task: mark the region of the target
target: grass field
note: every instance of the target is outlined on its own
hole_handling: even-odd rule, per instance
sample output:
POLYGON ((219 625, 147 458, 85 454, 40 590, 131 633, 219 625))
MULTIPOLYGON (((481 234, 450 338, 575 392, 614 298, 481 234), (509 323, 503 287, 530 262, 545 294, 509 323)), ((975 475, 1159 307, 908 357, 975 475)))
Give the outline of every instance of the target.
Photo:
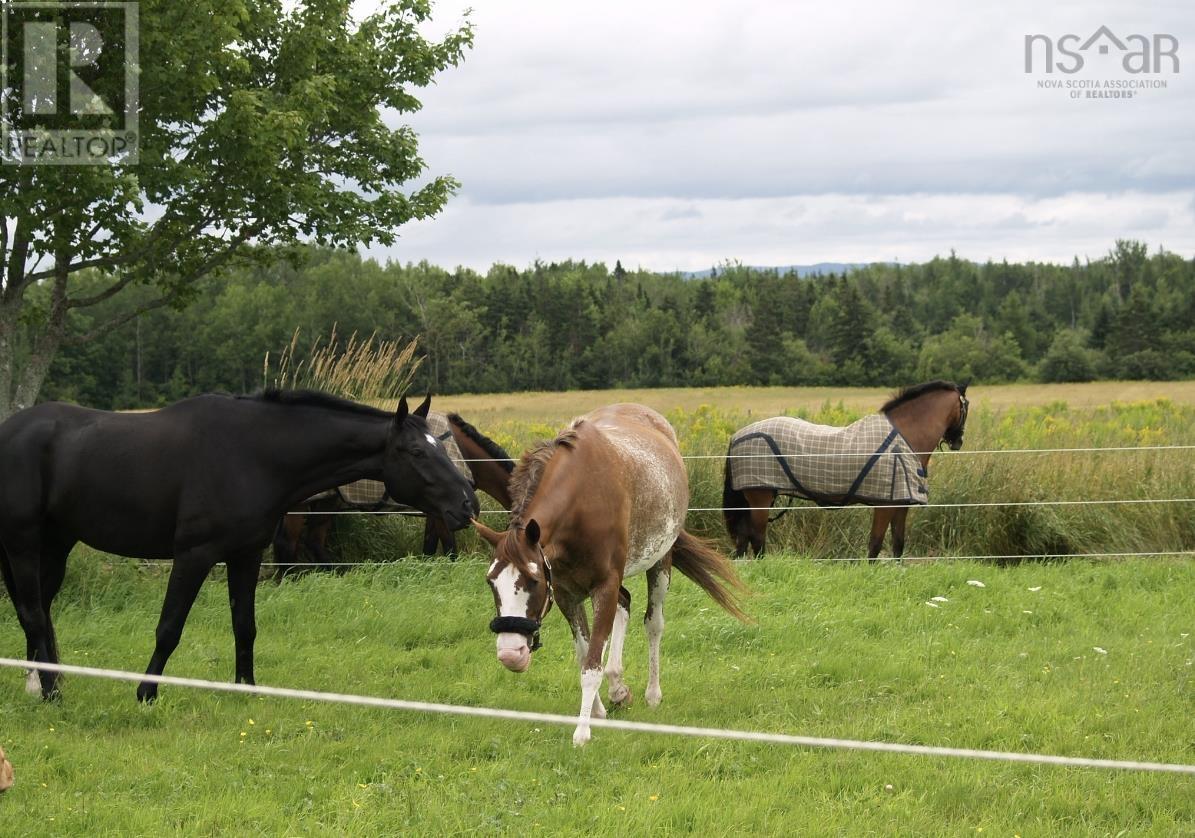
MULTIPOLYGON (((585 749, 573 749, 568 728, 457 719, 164 688, 157 706, 137 706, 132 685, 69 677, 61 703, 46 705, 25 695, 19 672, 0 669, 0 740, 17 770, 17 786, 0 797, 1 835, 254 834, 666 834, 1195 835, 1195 778, 685 740, 599 730, 585 749)), ((688 581, 677 580, 668 599, 660 709, 645 707, 645 637, 633 618, 626 657, 635 703, 622 718, 845 738, 1194 764, 1195 564, 1189 556, 1132 561, 1031 561, 1004 566, 968 561, 876 565, 808 560, 861 552, 865 526, 854 511, 784 518, 772 543, 789 549, 739 566, 753 593, 746 604, 756 624, 736 624, 688 581)), ((457 561, 410 559, 261 585, 258 601, 257 676, 265 684, 572 714, 580 699, 571 641, 561 618, 551 614, 530 672, 518 677, 499 665, 487 626, 493 608, 479 554, 457 561)), ((1035 387, 976 390, 968 448, 1195 444, 1195 389, 1190 384, 1100 385, 1036 395, 1035 387)), ((629 396, 667 411, 688 451, 717 450, 737 421, 786 410, 838 422, 876 407, 882 392, 852 393, 802 404, 767 389, 754 394, 665 392, 579 394, 571 410, 558 398, 493 396, 492 415, 463 398, 442 400, 515 450, 589 407, 629 396)), ((910 552, 963 553, 1054 545, 1086 551, 1144 545, 1170 550, 1195 550, 1195 528, 1189 506, 1099 513, 1058 509, 959 515, 931 509, 914 513, 910 552)), ((1031 461, 935 458, 933 498, 1195 496, 1191 452, 1135 454, 1135 462, 1032 454, 1031 461)), ((148 660, 167 569, 80 551, 73 556, 55 617, 64 662, 139 670, 148 660)), ((201 593, 168 673, 228 681, 234 668, 227 597, 218 572, 201 593)), ((349 527, 338 546, 346 558, 391 559, 418 545, 412 522, 349 527)), ((23 657, 24 642, 10 605, 0 602, 0 656, 23 657)), ((720 477, 699 465, 692 472, 695 503, 717 493, 720 477)), ((633 611, 641 613, 644 583, 632 579, 633 611)))
MULTIPOLYGON (((930 507, 911 513, 905 556, 946 556, 1075 554, 1195 550, 1195 504, 1137 502, 1195 497, 1195 450, 1164 450, 991 455, 968 453, 987 450, 1195 445, 1195 382, 1119 382, 1076 385, 1015 385, 974 388, 963 453, 934 455, 930 469, 930 507), (1020 503, 1111 500, 1135 503, 957 508, 948 504, 1020 503)), ((693 507, 722 507, 723 455, 733 431, 760 418, 784 413, 839 426, 877 409, 889 393, 874 389, 721 388, 701 390, 614 391, 445 397, 435 402, 437 410, 456 410, 516 456, 537 440, 551 437, 573 417, 600 405, 623 400, 639 401, 663 411, 676 428, 683 453, 719 457, 688 462, 693 507)), ((870 511, 863 507, 826 512, 800 502, 795 510, 769 528, 769 545, 822 558, 857 558, 865 554, 870 511)), ((349 554, 395 557, 420 546, 421 524, 391 520, 351 528, 349 554)), ((719 512, 691 513, 689 529, 728 544, 719 512)), ((471 533, 461 537, 467 548, 480 549, 471 533)), ((504 518, 496 514, 485 519, 500 526, 504 518)))
MULTIPOLYGON (((18 786, 0 798, 4 834, 643 834, 822 834, 1171 835, 1195 832, 1195 778, 671 739, 599 730, 588 747, 574 751, 568 728, 462 720, 169 689, 155 707, 137 707, 132 686, 70 677, 62 703, 45 706, 25 695, 17 671, 0 675, 0 738, 16 767, 18 786)), ((650 711, 641 700, 646 668, 644 632, 633 623, 627 651, 628 677, 637 700, 623 718, 937 745, 1195 763, 1191 718, 1195 566, 1188 562, 1038 564, 999 569, 966 563, 910 566, 815 565, 788 555, 744 566, 757 625, 736 625, 688 581, 673 586, 664 645, 663 706, 650 711)), ((264 683, 571 714, 579 699, 568 632, 553 614, 530 672, 509 674, 494 659, 482 560, 413 561, 264 586, 259 599, 258 676, 264 683)), ((59 608, 59 634, 66 661, 136 669, 147 659, 164 579, 125 563, 104 571, 95 556, 78 556, 59 608)), ((231 640, 223 586, 210 583, 201 596, 170 672, 221 680, 232 676, 231 640)), ((19 654, 18 629, 8 611, 0 615, 4 654, 19 654)), ((641 603, 642 582, 630 587, 641 603)))

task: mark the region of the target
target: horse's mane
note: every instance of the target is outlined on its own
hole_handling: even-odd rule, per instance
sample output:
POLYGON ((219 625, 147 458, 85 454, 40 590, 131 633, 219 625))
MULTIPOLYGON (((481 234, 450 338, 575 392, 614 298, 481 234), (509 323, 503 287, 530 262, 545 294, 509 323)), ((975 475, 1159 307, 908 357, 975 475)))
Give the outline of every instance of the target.
POLYGON ((254 400, 267 403, 298 407, 302 406, 317 407, 375 417, 390 417, 392 414, 373 407, 319 391, 311 390, 296 390, 269 388, 250 395, 241 395, 236 398, 254 400))
POLYGON ((934 380, 904 388, 886 402, 879 411, 885 414, 908 402, 918 398, 928 393, 939 391, 948 391, 961 392, 960 387, 956 383, 944 380, 934 380))
POLYGON ((513 460, 505 449, 493 440, 480 433, 476 427, 467 422, 458 413, 448 413, 447 418, 450 423, 459 429, 471 440, 480 446, 489 456, 493 458, 502 469, 509 473, 513 472, 515 465, 513 460))
POLYGON ((572 424, 553 439, 538 442, 531 449, 524 453, 513 472, 509 488, 512 499, 511 516, 512 525, 520 523, 522 514, 537 490, 545 468, 559 447, 574 449, 579 421, 572 424))

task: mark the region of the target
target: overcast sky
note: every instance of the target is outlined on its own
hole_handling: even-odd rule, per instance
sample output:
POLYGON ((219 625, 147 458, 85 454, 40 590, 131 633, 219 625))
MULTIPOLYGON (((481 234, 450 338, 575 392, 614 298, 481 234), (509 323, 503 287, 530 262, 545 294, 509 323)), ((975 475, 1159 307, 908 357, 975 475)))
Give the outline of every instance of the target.
POLYGON ((1195 2, 1130 3, 790 2, 607 1, 585 4, 539 0, 443 0, 435 4, 435 30, 453 25, 472 4, 477 43, 464 62, 422 93, 424 111, 411 118, 430 172, 458 177, 463 188, 438 218, 406 226, 396 246, 369 251, 378 258, 475 267, 574 258, 661 270, 702 269, 728 259, 754 265, 806 264, 822 261, 922 261, 955 249, 963 258, 1066 261, 1104 256, 1117 237, 1130 237, 1195 257, 1195 2), (1119 49, 1086 51, 1083 73, 1024 73, 1025 35, 1079 35, 1085 40, 1103 24, 1119 36, 1169 34, 1179 40, 1180 72, 1133 76, 1121 69, 1119 49), (1040 79, 1163 79, 1166 89, 1138 91, 1132 100, 1070 98, 1067 90, 1038 88, 1040 79))

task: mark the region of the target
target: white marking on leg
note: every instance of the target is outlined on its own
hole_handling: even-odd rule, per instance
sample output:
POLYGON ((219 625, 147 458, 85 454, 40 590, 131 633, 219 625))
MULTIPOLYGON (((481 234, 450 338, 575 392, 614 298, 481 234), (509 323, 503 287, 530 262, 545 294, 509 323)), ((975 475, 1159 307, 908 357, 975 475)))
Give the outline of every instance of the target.
POLYGON ((573 736, 573 745, 578 746, 583 746, 590 740, 591 734, 589 722, 595 707, 595 701, 600 705, 597 695, 603 675, 601 668, 595 669, 583 670, 581 674, 581 683, 582 697, 578 725, 573 736))
POLYGON ((662 699, 662 693, 660 685, 660 647, 665 624, 663 606, 670 582, 670 574, 662 571, 648 578, 654 583, 649 586, 649 615, 645 621, 645 626, 648 639, 648 683, 645 693, 647 704, 653 708, 659 705, 662 699))
POLYGON ((609 655, 605 668, 605 674, 608 680, 608 698, 614 706, 630 705, 631 699, 630 691, 623 679, 624 670, 623 661, 623 649, 629 621, 629 612, 619 601, 614 619, 609 649, 609 655))
POLYGON ((27 670, 25 690, 28 695, 41 696, 41 684, 38 670, 27 670))
POLYGON ((579 667, 583 667, 586 658, 588 654, 588 640, 583 633, 580 625, 574 622, 570 621, 573 637, 577 662, 579 667))

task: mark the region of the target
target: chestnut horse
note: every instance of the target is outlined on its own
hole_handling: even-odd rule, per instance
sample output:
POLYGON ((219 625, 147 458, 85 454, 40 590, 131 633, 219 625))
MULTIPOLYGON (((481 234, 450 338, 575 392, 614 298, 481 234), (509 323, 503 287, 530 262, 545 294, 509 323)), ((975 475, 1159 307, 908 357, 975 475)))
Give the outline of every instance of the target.
MULTIPOLYGON (((275 578, 280 579, 295 570, 337 565, 336 559, 327 550, 327 542, 335 516, 327 513, 340 511, 345 505, 334 491, 327 496, 312 500, 287 513, 279 523, 273 542, 275 578), (306 547, 315 561, 309 565, 299 562, 301 545, 306 547)), ((464 472, 475 488, 490 495, 507 511, 511 505, 509 486, 514 462, 502 447, 456 413, 441 415, 464 460, 464 472)), ((455 557, 457 550, 455 534, 442 517, 427 514, 422 550, 425 555, 434 555, 441 544, 447 556, 455 557)), ((447 435, 436 437, 443 442, 447 435)))
MULTIPOLYGON (((967 385, 935 380, 904 389, 884 404, 880 410, 920 462, 923 477, 927 475, 931 453, 945 442, 953 451, 962 447, 969 405, 966 395, 967 385)), ((744 556, 749 546, 757 556, 764 553, 769 512, 779 492, 773 488, 746 488, 737 491, 732 485, 732 464, 729 458, 726 462, 723 498, 724 516, 727 529, 736 544, 735 556, 744 556)), ((875 559, 881 551, 886 533, 891 528, 893 558, 902 557, 905 541, 905 527, 909 505, 881 505, 874 509, 868 549, 868 559, 875 559)), ((811 496, 819 505, 834 506, 868 502, 843 496, 811 496)), ((801 457, 795 457, 785 466, 799 477, 803 465, 801 457)))
MULTIPOLYGON (((255 592, 262 553, 283 511, 327 488, 364 478, 382 479, 392 497, 465 527, 477 511, 476 497, 425 423, 431 397, 411 413, 403 397, 394 414, 316 392, 271 390, 255 396, 202 395, 145 414, 114 413, 48 402, 20 411, 0 426, 0 569, 26 638, 32 685, 40 684, 43 699, 57 696, 58 675, 37 668, 36 662, 59 663, 50 607, 63 582, 68 554, 79 541, 101 551, 136 558, 174 560, 146 674, 159 676, 179 643, 185 622, 199 590, 215 564, 225 562, 235 647, 236 682, 254 684, 255 592)), ((151 702, 159 692, 156 682, 144 681, 137 688, 138 699, 151 702)))
POLYGON ((495 548, 495 557, 487 575, 498 615, 490 624, 497 637, 497 657, 508 669, 521 673, 529 668, 531 652, 539 646, 540 624, 555 600, 572 629, 582 692, 579 719, 572 741, 581 746, 590 739, 590 718, 605 718, 605 709, 598 694, 603 675, 602 658, 609 639, 609 657, 603 673, 609 680, 609 700, 615 705, 630 705, 632 694, 623 680, 623 648, 629 617, 630 595, 622 585, 625 577, 646 573, 648 602, 644 619, 649 642, 647 704, 654 707, 660 703, 659 656, 664 623, 663 606, 673 566, 698 584, 721 606, 738 619, 745 619, 731 590, 743 588, 729 561, 683 529, 689 498, 688 479, 674 431, 661 415, 642 405, 620 404, 598 409, 578 419, 552 441, 541 443, 523 456, 513 475, 511 525, 501 534, 474 520, 478 533, 495 548), (593 631, 590 635, 584 600, 593 602, 593 631))

